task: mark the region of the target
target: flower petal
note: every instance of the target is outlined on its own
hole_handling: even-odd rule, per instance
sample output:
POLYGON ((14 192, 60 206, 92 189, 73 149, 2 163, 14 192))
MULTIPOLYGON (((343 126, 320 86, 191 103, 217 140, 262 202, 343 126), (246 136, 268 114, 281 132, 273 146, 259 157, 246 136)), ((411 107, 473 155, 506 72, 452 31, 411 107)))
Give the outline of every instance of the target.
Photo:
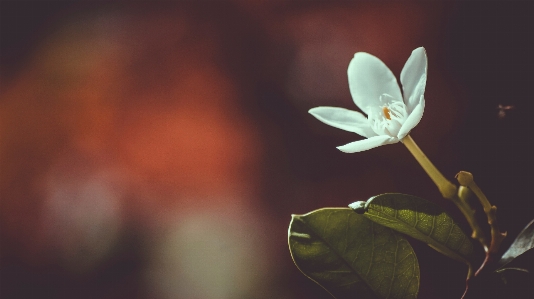
POLYGON ((403 124, 398 133, 397 138, 400 140, 404 138, 419 122, 421 119, 424 112, 425 103, 424 96, 425 95, 421 95, 420 98, 419 104, 415 106, 415 107, 411 113, 403 124))
POLYGON ((355 103, 361 110, 367 114, 370 106, 378 106, 380 103, 380 95, 387 94, 397 100, 402 101, 402 96, 396 78, 385 64, 378 58, 370 54, 363 52, 357 52, 348 67, 348 77, 350 92, 355 103))
POLYGON ((352 153, 359 152, 371 149, 382 145, 395 143, 399 141, 399 139, 385 135, 381 135, 366 139, 357 141, 341 146, 337 147, 340 151, 347 153, 352 153))
POLYGON ((427 75, 427 58, 425 49, 421 46, 413 51, 402 70, 400 78, 403 87, 404 99, 409 114, 419 102, 420 97, 424 94, 426 85, 427 75))
POLYGON ((366 117, 362 114, 358 112, 338 107, 317 107, 309 110, 309 113, 324 123, 343 130, 356 133, 364 137, 372 137, 377 135, 372 129, 366 117))

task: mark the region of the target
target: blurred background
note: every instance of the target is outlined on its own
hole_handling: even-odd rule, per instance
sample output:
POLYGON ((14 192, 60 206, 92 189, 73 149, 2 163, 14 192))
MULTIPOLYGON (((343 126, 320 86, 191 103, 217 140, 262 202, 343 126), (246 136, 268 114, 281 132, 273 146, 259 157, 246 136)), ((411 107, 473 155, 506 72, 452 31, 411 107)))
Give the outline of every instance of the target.
MULTIPOLYGON (((534 6, 527 2, 249 1, 137 2, 94 2, 0 1, 0 298, 172 298, 199 299, 330 298, 326 292, 299 272, 292 262, 287 245, 287 230, 291 214, 300 214, 324 207, 339 207, 386 192, 407 193, 426 198, 450 210, 468 232, 468 226, 452 205, 445 201, 401 143, 354 154, 344 154, 335 147, 361 138, 318 122, 306 111, 321 104, 355 109, 349 93, 346 70, 353 53, 364 50, 382 59, 397 77, 413 48, 426 47, 429 65, 425 115, 411 135, 439 169, 452 181, 459 170, 471 171, 491 202, 499 207, 498 217, 509 236, 503 250, 533 217, 533 129, 532 118, 534 51, 534 6)), ((421 269, 420 298, 459 298, 463 292, 466 268, 413 241, 421 269)))

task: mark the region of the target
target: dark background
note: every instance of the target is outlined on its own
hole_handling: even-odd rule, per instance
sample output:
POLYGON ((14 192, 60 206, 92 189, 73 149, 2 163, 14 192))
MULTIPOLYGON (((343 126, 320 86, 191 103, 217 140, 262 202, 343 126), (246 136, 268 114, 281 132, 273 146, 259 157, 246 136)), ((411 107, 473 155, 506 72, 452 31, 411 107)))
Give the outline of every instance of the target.
MULTIPOLYGON (((435 2, 335 1, 58 2, 2 1, 0 5, 0 234, 1 239, 0 298, 328 298, 326 292, 302 275, 291 261, 287 246, 287 227, 291 216, 327 206, 341 206, 385 192, 407 193, 426 198, 450 210, 468 232, 467 225, 453 205, 444 200, 401 143, 354 154, 343 154, 334 148, 361 137, 321 124, 306 112, 312 107, 324 105, 354 108, 347 87, 346 68, 354 52, 366 51, 382 59, 397 76, 414 48, 425 46, 429 61, 425 115, 411 135, 443 174, 453 181, 458 170, 470 171, 491 202, 498 206, 498 219, 508 234, 503 250, 532 218, 532 140, 534 6, 528 2, 452 1, 435 2), (509 107, 499 115, 499 105, 509 107)), ((449 260, 423 245, 413 242, 421 269, 420 298, 459 298, 464 290, 465 266, 449 260)))

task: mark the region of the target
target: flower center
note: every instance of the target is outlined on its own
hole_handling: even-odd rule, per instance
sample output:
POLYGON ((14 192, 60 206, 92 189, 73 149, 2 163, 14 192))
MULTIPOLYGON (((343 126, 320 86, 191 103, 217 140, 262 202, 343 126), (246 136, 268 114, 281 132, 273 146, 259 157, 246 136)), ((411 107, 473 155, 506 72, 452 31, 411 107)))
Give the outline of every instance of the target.
POLYGON ((390 111, 387 107, 382 107, 382 109, 383 113, 386 118, 386 119, 391 120, 390 111))
POLYGON ((398 132, 407 118, 408 115, 405 104, 401 101, 397 101, 388 95, 383 95, 380 99, 381 104, 371 109, 368 118, 374 132, 380 135, 388 135, 393 137, 397 137, 398 132))

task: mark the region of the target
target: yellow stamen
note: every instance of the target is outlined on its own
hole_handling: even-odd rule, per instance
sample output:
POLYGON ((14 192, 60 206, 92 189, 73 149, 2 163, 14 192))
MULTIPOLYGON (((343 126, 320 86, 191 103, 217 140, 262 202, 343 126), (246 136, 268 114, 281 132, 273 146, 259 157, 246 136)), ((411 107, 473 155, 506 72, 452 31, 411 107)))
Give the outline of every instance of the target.
POLYGON ((383 109, 382 107, 383 113, 386 118, 386 119, 391 120, 390 111, 387 107, 383 107, 383 109))

